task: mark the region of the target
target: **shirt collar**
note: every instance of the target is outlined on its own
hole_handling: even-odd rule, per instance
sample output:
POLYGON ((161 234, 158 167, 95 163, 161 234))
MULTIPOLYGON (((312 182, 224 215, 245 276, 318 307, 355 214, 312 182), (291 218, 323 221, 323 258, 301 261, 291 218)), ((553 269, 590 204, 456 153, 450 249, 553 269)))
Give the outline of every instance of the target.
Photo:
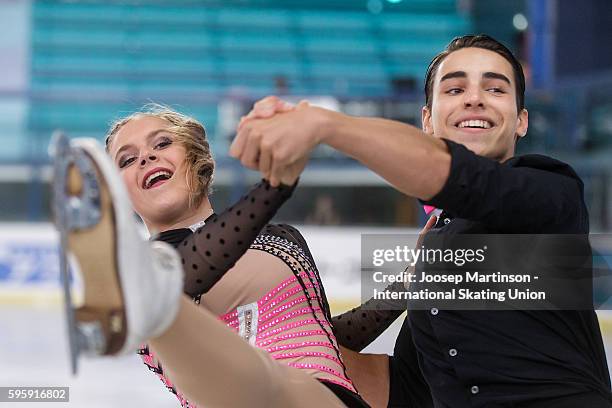
POLYGON ((431 216, 433 215, 438 216, 442 213, 442 210, 432 206, 426 205, 424 205, 423 208, 426 214, 426 215, 431 216))

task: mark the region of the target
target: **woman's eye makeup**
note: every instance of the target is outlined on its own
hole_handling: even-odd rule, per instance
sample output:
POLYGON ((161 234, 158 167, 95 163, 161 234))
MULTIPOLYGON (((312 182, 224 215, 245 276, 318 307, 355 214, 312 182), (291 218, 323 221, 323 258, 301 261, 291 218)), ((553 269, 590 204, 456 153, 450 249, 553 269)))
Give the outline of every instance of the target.
MULTIPOLYGON (((153 143, 153 149, 158 150, 163 149, 171 145, 173 141, 170 137, 166 136, 162 136, 153 143)), ((135 161, 137 157, 133 155, 125 155, 127 156, 120 157, 118 161, 118 165, 120 169, 128 166, 135 161)))
POLYGON ((168 137, 162 137, 158 140, 157 140, 154 146, 154 148, 159 149, 166 147, 172 144, 172 140, 168 137))
POLYGON ((119 161, 119 168, 123 168, 132 163, 135 159, 136 158, 132 156, 128 156, 126 157, 122 157, 119 161))

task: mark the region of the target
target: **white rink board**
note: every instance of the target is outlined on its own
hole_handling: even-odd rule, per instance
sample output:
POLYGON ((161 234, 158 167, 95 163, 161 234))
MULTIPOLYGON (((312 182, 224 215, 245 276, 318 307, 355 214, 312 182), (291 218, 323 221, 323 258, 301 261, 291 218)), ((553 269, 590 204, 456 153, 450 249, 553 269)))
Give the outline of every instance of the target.
MULTIPOLYGON (((19 224, 0 224, 0 304, 22 303, 54 303, 58 301, 60 292, 59 278, 58 235, 51 224, 19 224)), ((330 302, 335 305, 358 304, 360 295, 360 263, 361 233, 417 233, 416 229, 331 227, 301 226, 298 228, 306 239, 317 264, 330 302)))

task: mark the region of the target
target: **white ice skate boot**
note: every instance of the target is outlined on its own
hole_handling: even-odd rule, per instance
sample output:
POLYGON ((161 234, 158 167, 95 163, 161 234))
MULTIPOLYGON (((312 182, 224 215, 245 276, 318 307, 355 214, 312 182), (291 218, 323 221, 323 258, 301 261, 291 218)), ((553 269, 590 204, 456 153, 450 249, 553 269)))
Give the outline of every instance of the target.
POLYGON ((163 333, 176 318, 183 287, 183 272, 179 256, 172 247, 162 242, 149 242, 143 236, 134 217, 127 191, 113 163, 95 139, 69 139, 58 133, 50 145, 54 163, 53 193, 54 221, 60 233, 62 273, 68 325, 72 370, 76 373, 78 356, 81 352, 90 355, 112 355, 135 351, 140 344, 163 333), (76 310, 71 299, 67 258, 68 253, 75 261, 83 282, 84 292, 83 305, 76 310))

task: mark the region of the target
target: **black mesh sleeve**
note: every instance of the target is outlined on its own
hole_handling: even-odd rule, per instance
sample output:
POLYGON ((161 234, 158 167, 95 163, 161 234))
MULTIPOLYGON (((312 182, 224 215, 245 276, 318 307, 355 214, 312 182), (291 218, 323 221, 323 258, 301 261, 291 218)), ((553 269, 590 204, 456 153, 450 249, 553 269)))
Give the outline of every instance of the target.
POLYGON ((185 274, 184 292, 193 297, 197 297, 209 291, 225 272, 230 269, 247 250, 262 229, 275 214, 278 209, 291 195, 295 187, 282 185, 276 188, 270 186, 268 182, 263 180, 233 206, 222 213, 209 218, 206 223, 192 234, 188 234, 177 246, 182 262, 185 274))
MULTIPOLYGON (((387 329, 406 309, 406 305, 405 301, 395 300, 383 300, 371 298, 361 305, 331 319, 338 343, 344 347, 354 351, 358 352, 371 343, 387 329)), ((404 292, 405 290, 403 283, 397 282, 388 286, 384 291, 395 292, 404 292)))

